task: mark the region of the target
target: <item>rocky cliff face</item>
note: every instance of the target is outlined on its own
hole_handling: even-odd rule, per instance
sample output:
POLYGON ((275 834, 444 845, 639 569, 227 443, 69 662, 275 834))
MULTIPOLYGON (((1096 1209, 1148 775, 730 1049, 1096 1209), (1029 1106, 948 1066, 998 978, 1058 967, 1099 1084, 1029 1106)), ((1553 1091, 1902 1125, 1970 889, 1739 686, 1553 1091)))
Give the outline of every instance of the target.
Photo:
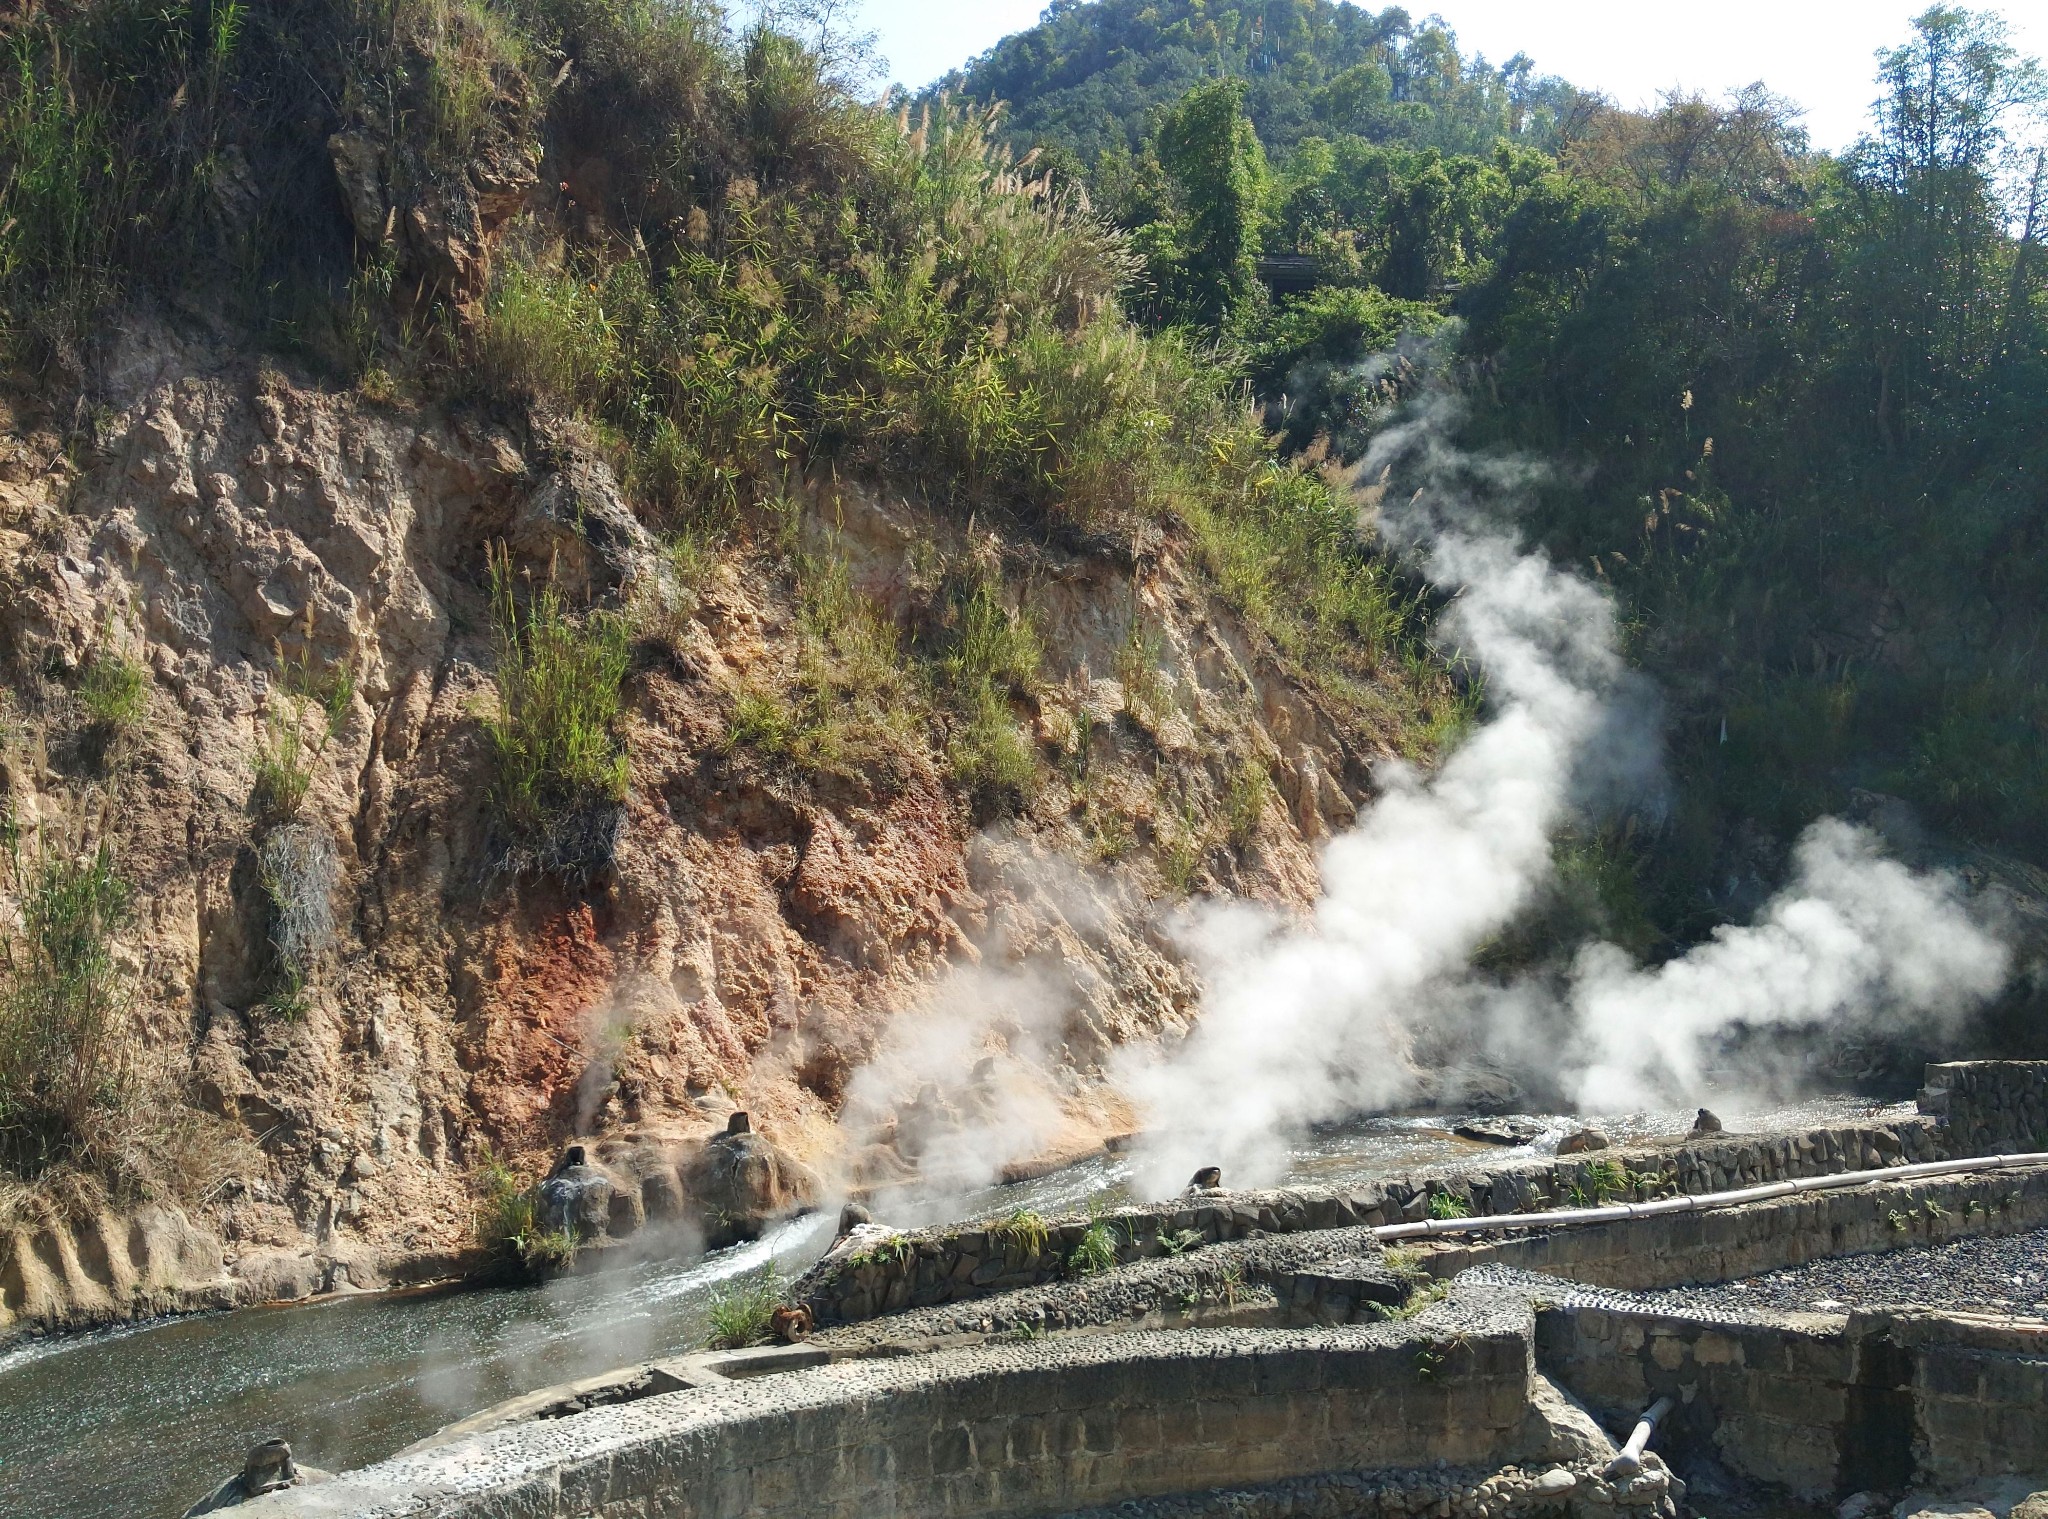
POLYGON ((730 743, 736 694, 785 675, 802 656, 797 593, 775 558, 732 549, 685 587, 624 503, 609 467, 575 429, 446 408, 384 405, 141 323, 106 352, 90 419, 55 423, 23 402, 8 431, 0 499, 0 640, 12 693, 4 782, 24 837, 109 837, 140 906, 119 947, 140 1025, 180 1093, 212 1117, 211 1173, 153 1197, 70 1210, 22 1202, 0 1248, 0 1331, 170 1306, 369 1286, 453 1269, 473 1239, 474 1171, 488 1153, 538 1175, 567 1139, 662 1156, 668 1188, 735 1107, 832 1183, 909 1175, 954 1132, 990 1164, 1082 1146, 1129 1123, 1102 1071, 1115 1048, 1184 1028, 1196 988, 1163 923, 1183 890, 1301 904, 1314 892, 1316 840, 1353 816, 1374 757, 1207 594, 1171 531, 1101 552, 1058 551, 870 490, 813 485, 786 524, 796 543, 895 619, 914 619, 933 554, 985 562, 1011 609, 1028 609, 1045 647, 1042 684, 1016 715, 1031 727, 1046 782, 1012 806, 978 805, 915 734, 885 776, 794 775, 730 743), (497 542, 519 571, 626 610, 636 634, 625 725, 631 784, 607 863, 582 884, 508 868, 520 856, 491 815, 481 721, 496 699, 485 553, 497 542), (302 984, 279 993, 276 904, 264 881, 279 764, 289 761, 306 785, 294 824, 333 855, 312 888, 332 922, 302 984), (146 715, 111 737, 86 720, 74 695, 83 669, 116 655, 146 670, 146 715), (890 1033, 920 1010, 965 1032, 945 1082, 890 1033))

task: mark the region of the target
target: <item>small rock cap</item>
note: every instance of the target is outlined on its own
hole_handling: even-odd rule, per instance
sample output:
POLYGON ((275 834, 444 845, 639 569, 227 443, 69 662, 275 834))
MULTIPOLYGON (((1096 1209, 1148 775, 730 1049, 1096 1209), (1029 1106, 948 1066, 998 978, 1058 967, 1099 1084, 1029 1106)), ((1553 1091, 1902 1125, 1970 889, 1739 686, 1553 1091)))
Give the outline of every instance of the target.
POLYGON ((242 1475, 246 1487, 254 1494, 292 1483, 297 1474, 289 1443, 281 1437, 272 1437, 252 1447, 246 1457, 242 1475))

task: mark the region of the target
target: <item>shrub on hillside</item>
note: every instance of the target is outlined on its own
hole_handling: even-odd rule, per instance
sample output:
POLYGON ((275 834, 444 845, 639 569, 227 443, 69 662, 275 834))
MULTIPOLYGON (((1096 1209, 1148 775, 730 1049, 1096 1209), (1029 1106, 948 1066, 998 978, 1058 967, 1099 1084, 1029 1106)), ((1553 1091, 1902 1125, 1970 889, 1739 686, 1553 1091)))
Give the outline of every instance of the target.
POLYGON ((111 847, 104 842, 88 852, 73 854, 47 844, 31 861, 16 863, 23 926, 8 944, 9 969, 0 987, 0 1165, 20 1175, 35 1175, 59 1161, 91 1152, 120 1108, 131 1077, 130 987, 114 953, 113 937, 131 909, 132 887, 115 869, 111 847))
POLYGON ((492 763, 490 799, 503 831, 505 861, 514 868, 540 869, 580 880, 609 863, 627 783, 627 759, 617 731, 629 654, 623 620, 614 613, 592 612, 572 620, 559 589, 551 580, 531 589, 521 606, 508 551, 501 546, 492 552, 489 590, 498 643, 497 704, 483 724, 492 763))

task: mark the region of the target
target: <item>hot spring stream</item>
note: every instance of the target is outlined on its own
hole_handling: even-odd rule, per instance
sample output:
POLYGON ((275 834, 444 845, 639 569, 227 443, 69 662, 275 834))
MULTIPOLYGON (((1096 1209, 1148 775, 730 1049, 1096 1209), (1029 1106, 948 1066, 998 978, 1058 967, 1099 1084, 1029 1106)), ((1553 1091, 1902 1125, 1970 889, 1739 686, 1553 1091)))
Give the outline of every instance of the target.
MULTIPOLYGON (((0 1515, 8 1519, 171 1519, 238 1465, 249 1446, 274 1433, 287 1437, 302 1461, 338 1470, 375 1461, 464 1415, 534 1388, 632 1362, 702 1347, 708 1296, 719 1283, 774 1259, 785 1272, 798 1272, 829 1245, 834 1219, 820 1215, 793 1221, 760 1241, 693 1260, 651 1262, 538 1286, 368 1296, 159 1321, 143 1327, 38 1341, 0 1354, 0 1515)), ((1503 1164, 1516 1152, 1465 1142, 1447 1133, 1455 1118, 1368 1119, 1307 1140, 1293 1153, 1290 1182, 1333 1186, 1450 1161, 1503 1164)), ((1126 1175, 1124 1162, 1107 1156, 1052 1175, 968 1198, 957 1214, 970 1219, 1025 1206, 1052 1215, 1116 1192, 1126 1175)), ((1866 1099, 1829 1098, 1728 1119, 1731 1128, 1761 1130, 1842 1123, 1878 1110, 1866 1099)), ((1601 1122, 1617 1142, 1685 1131, 1691 1113, 1640 1114, 1601 1122)), ((1547 1120, 1560 1135, 1576 1120, 1547 1120)))

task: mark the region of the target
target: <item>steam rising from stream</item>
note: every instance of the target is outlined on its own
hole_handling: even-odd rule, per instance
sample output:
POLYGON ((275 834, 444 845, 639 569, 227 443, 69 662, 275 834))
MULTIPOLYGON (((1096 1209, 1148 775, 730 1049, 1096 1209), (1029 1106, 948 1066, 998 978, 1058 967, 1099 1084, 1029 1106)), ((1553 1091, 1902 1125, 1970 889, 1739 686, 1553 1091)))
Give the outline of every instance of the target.
MULTIPOLYGON (((1680 958, 1646 969, 1611 943, 1584 944, 1561 970, 1503 981, 1473 971, 1473 954, 1542 898, 1553 882, 1552 840, 1567 823, 1627 811, 1656 822, 1664 805, 1657 693, 1618 654, 1613 606, 1602 590, 1522 546, 1507 511, 1544 473, 1528 460, 1466 454, 1450 445, 1457 402, 1433 389, 1376 438, 1358 470, 1382 539, 1411 554, 1432 583, 1452 597, 1438 635, 1485 672, 1487 713, 1431 776, 1391 761, 1376 772, 1380 795, 1322 854, 1322 895, 1305 917, 1231 900, 1195 904, 1167 926, 1206 988, 1199 1021, 1177 1046, 1122 1047, 1110 1072, 1141 1118, 1135 1177, 1144 1195, 1170 1195, 1201 1165, 1220 1164, 1233 1186, 1279 1181, 1291 1146, 1313 1124, 1412 1104, 1419 1097, 1415 1034, 1427 1028, 1595 1113, 1691 1105, 1731 1035, 1816 1025, 1939 1034, 2004 984, 2007 950, 1968 915, 1950 876, 1915 873, 1884 857, 1874 834, 1830 817, 1814 823, 1795 846, 1792 877, 1749 926, 1725 926, 1680 958)), ((1076 989, 1052 966, 964 969, 935 988, 931 1006, 900 1019, 848 1094, 850 1129, 887 1127, 919 1170, 920 1209, 942 1215, 942 1198, 994 1180, 1003 1163, 1039 1153, 1057 1129, 1065 1091, 1056 1057, 1076 989)), ((1085 882, 1038 883, 1040 893, 1086 910, 1085 882)))
POLYGON ((1562 982, 1487 982, 1469 969, 1471 954, 1538 897, 1552 876, 1551 835, 1579 809, 1655 800, 1658 748, 1653 699, 1617 655, 1611 604, 1597 588, 1522 547, 1494 511, 1534 473, 1527 464, 1462 455, 1446 443, 1455 403, 1432 393, 1372 444, 1360 477, 1414 488, 1414 496, 1382 514, 1383 535, 1419 551, 1427 578, 1455 596, 1442 631, 1485 671, 1490 712, 1431 778, 1385 766, 1382 797, 1324 852, 1322 897, 1305 923, 1234 903, 1195 910, 1179 933, 1209 987, 1200 1024, 1176 1050, 1128 1053, 1121 1076, 1148 1116, 1140 1170, 1149 1192, 1170 1191, 1201 1164, 1221 1164, 1236 1185, 1278 1180, 1289 1142, 1311 1124, 1413 1099, 1410 1035, 1423 1019, 1465 1027, 1476 1044, 1512 1067, 1541 1074, 1591 1112, 1683 1103, 1698 1092, 1703 1067, 1721 1039, 1739 1029, 1853 1020, 1891 1028, 1956 1019, 2003 984, 2007 952, 1966 914, 1949 877, 1915 874, 1882 856, 1873 835, 1833 818, 1814 823, 1797 844, 1794 877, 1748 927, 1725 927, 1682 957, 1648 970, 1608 943, 1583 946, 1562 982))

